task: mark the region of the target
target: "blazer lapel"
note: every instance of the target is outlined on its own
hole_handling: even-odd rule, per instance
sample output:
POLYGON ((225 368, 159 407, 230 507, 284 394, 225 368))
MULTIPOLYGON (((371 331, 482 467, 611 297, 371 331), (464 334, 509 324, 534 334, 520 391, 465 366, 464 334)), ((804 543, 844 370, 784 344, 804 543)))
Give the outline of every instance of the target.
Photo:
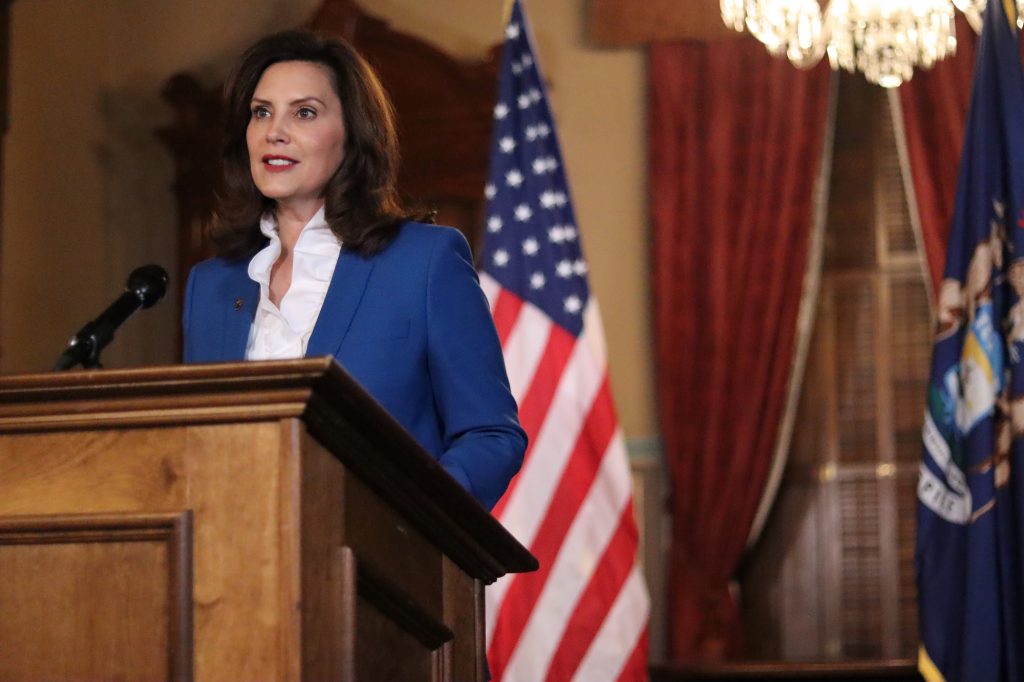
POLYGON ((372 260, 363 258, 343 248, 340 255, 321 310, 307 346, 306 357, 327 355, 336 356, 364 293, 374 265, 372 260))
POLYGON ((235 361, 244 359, 250 331, 259 302, 260 292, 259 285, 248 276, 248 261, 244 261, 233 270, 231 279, 225 290, 228 300, 224 302, 225 310, 222 351, 224 361, 235 361))

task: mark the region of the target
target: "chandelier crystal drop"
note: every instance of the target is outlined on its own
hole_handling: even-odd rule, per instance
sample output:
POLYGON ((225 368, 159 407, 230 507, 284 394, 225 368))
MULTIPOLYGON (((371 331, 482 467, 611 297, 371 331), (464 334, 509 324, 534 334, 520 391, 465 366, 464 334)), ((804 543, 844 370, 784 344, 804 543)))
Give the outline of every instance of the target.
MULTIPOLYGON (((954 24, 955 8, 963 12, 975 30, 980 30, 982 13, 987 0, 720 0, 722 18, 726 25, 741 32, 745 29, 765 45, 772 55, 784 55, 799 68, 811 68, 827 54, 832 68, 861 71, 869 81, 885 87, 895 87, 911 78, 915 67, 928 68, 938 61, 955 53, 956 41, 954 24)), ((1024 0, 1016 0, 1019 27, 1024 17, 1024 0)))

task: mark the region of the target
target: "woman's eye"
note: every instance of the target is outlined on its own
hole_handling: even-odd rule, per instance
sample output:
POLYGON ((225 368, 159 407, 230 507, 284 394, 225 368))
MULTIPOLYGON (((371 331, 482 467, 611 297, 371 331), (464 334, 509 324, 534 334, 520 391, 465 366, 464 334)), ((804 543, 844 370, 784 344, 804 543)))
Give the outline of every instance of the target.
POLYGON ((270 114, 269 110, 263 106, 252 107, 251 114, 253 118, 267 118, 270 114))
POLYGON ((297 117, 304 119, 310 119, 315 118, 317 114, 316 110, 309 107, 301 107, 297 112, 297 117))

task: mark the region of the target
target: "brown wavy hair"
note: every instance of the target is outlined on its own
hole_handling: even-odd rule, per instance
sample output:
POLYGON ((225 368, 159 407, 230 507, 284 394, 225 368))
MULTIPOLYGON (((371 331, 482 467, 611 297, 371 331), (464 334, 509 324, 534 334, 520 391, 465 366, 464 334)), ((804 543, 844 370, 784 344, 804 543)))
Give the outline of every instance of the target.
POLYGON ((396 189, 399 154, 394 110, 383 86, 370 66, 351 45, 341 40, 304 31, 288 31, 265 36, 245 52, 224 86, 225 138, 222 158, 223 175, 208 233, 218 255, 236 259, 251 255, 266 242, 259 228, 260 217, 276 203, 261 194, 252 179, 245 134, 251 117, 251 99, 262 74, 272 64, 287 61, 304 61, 326 67, 342 106, 345 135, 344 159, 324 189, 326 221, 347 249, 366 256, 379 252, 393 240, 404 220, 422 218, 407 211, 402 205, 396 189))

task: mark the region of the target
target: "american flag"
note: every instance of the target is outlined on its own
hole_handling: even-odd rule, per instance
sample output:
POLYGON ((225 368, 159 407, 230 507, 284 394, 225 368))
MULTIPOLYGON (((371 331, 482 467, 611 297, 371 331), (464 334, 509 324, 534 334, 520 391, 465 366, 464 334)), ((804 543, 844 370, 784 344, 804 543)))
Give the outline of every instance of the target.
POLYGON ((626 452, 611 396, 600 316, 591 292, 555 129, 521 5, 515 0, 506 29, 487 189, 488 203, 480 279, 490 302, 522 423, 531 440, 523 467, 493 513, 541 562, 537 573, 508 575, 487 589, 487 655, 493 679, 506 682, 632 680, 646 680, 648 595, 637 561, 638 533, 633 513, 631 481, 626 452))

